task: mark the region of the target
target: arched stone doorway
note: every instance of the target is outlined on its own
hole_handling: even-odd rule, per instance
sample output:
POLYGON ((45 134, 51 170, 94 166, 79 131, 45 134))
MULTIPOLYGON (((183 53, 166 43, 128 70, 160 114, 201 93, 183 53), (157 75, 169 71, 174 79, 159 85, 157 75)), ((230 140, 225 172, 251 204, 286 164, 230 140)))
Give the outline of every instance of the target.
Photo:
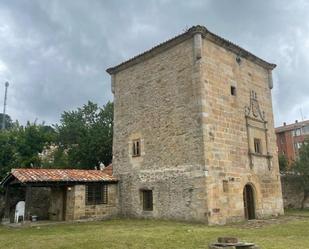
POLYGON ((254 189, 252 185, 250 184, 246 184, 243 191, 244 209, 245 214, 245 218, 249 220, 255 219, 255 200, 254 189))

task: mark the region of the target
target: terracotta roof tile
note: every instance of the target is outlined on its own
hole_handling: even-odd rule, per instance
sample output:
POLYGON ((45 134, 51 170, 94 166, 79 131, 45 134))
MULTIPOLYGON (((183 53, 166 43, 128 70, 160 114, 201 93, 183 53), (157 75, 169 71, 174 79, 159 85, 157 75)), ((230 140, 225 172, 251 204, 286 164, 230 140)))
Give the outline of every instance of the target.
POLYGON ((103 171, 105 173, 111 176, 113 175, 113 168, 112 164, 110 164, 104 168, 103 171))
POLYGON ((30 182, 95 182, 102 181, 113 182, 118 180, 116 178, 100 170, 89 170, 67 169, 35 169, 31 168, 27 169, 23 168, 16 169, 12 169, 11 174, 18 180, 23 183, 30 182))

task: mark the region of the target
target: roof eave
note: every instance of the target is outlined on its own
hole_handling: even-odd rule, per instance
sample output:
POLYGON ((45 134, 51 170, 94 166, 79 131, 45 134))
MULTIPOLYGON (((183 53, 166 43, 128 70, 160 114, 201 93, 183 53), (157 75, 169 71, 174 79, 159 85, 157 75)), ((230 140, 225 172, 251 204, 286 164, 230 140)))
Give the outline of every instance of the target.
MULTIPOLYGON (((85 185, 83 184, 100 183, 111 183, 109 184, 117 183, 118 181, 118 179, 103 180, 85 181, 22 181, 18 179, 18 180, 20 184, 26 185, 31 184, 37 185, 35 184, 69 184, 67 185, 74 184, 72 185, 80 184, 85 185)), ((15 177, 11 174, 10 174, 4 178, 4 179, 0 184, 0 186, 4 187, 9 183, 12 178, 17 178, 15 177)))
POLYGON ((7 176, 0 182, 0 186, 3 187, 5 187, 6 183, 12 178, 15 177, 11 174, 13 173, 11 173, 7 174, 7 176))
POLYGON ((185 32, 150 49, 136 56, 135 56, 128 60, 121 63, 116 66, 108 68, 106 72, 112 75, 127 68, 137 64, 145 60, 153 57, 157 54, 162 52, 186 40, 191 38, 194 34, 198 33, 202 34, 203 38, 209 39, 215 43, 222 46, 227 49, 242 57, 246 58, 251 61, 263 67, 268 70, 273 70, 276 66, 276 64, 270 63, 256 56, 248 51, 233 43, 213 33, 208 30, 203 26, 198 25, 192 27, 185 32))
POLYGON ((270 63, 262 59, 248 51, 237 45, 209 31, 206 35, 206 39, 207 38, 211 41, 233 52, 241 57, 245 58, 261 66, 266 69, 271 70, 272 70, 278 65, 271 63, 270 63))
POLYGON ((159 44, 152 48, 146 51, 127 60, 121 63, 116 66, 106 69, 106 72, 112 75, 127 68, 137 64, 145 60, 153 57, 159 53, 160 53, 169 49, 174 46, 179 44, 184 41, 191 38, 192 36, 191 32, 188 31, 184 33, 164 42, 159 44))

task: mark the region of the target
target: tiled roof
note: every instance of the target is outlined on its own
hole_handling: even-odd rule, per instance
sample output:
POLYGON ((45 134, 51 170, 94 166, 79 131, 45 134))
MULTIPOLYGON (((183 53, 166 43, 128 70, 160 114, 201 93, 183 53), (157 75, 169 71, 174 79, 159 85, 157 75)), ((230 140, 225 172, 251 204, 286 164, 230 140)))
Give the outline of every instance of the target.
POLYGON ((305 120, 307 121, 296 122, 292 124, 280 126, 280 127, 275 128, 275 132, 278 133, 282 132, 287 131, 293 130, 297 128, 301 128, 301 127, 309 125, 309 120, 305 120))
POLYGON ((111 176, 113 175, 113 168, 112 164, 110 164, 104 168, 103 171, 105 173, 111 176))
POLYGON ((199 33, 205 38, 233 52, 238 55, 256 63, 264 68, 272 70, 276 67, 276 65, 268 62, 258 57, 246 50, 228 40, 221 37, 211 32, 205 27, 200 25, 190 27, 187 31, 164 42, 157 45, 152 48, 121 63, 116 66, 107 69, 106 71, 110 74, 114 74, 133 65, 137 64, 144 60, 148 59, 159 53, 168 49, 192 37, 194 34, 199 33))
POLYGON ((32 182, 95 182, 102 181, 113 182, 118 180, 116 178, 100 170, 89 170, 67 169, 47 169, 21 168, 16 169, 12 169, 10 175, 14 176, 17 180, 23 183, 32 182))

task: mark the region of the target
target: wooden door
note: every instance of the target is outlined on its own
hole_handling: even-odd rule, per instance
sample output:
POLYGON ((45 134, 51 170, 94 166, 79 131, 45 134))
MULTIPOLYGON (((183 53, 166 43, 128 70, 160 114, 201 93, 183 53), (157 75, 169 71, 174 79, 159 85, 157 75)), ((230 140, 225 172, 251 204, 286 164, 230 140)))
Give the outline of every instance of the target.
POLYGON ((248 185, 245 185, 243 192, 244 208, 245 214, 245 218, 249 220, 254 219, 255 219, 255 207, 254 192, 253 188, 251 185, 247 184, 248 185))
POLYGON ((67 187, 63 187, 63 201, 62 216, 62 220, 64 221, 66 220, 66 216, 67 202, 67 187))

